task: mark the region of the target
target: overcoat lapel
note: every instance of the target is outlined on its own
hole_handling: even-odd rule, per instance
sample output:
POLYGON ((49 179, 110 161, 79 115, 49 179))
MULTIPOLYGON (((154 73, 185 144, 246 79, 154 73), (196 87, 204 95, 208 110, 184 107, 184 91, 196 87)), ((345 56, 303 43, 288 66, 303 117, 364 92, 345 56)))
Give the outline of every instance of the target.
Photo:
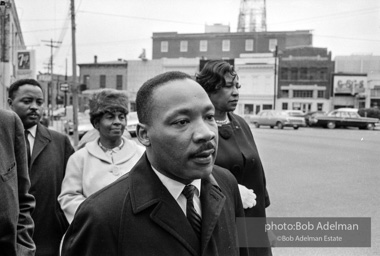
POLYGON ((232 137, 236 139, 236 144, 246 159, 248 159, 250 154, 251 154, 251 149, 248 144, 247 141, 250 141, 245 137, 245 133, 243 133, 243 128, 233 114, 229 113, 229 116, 231 120, 234 132, 237 135, 232 137))
POLYGON ((195 256, 200 254, 201 249, 199 241, 185 215, 176 201, 159 179, 152 169, 145 155, 142 158, 136 165, 134 169, 130 174, 130 192, 132 207, 133 211, 136 215, 145 210, 151 211, 150 217, 157 225, 174 237, 195 256), (146 208, 153 207, 150 209, 146 208))
POLYGON ((216 181, 211 174, 208 179, 202 180, 201 191, 201 197, 200 197, 202 208, 202 236, 201 240, 202 250, 202 255, 210 240, 212 236, 214 229, 216 225, 225 203, 226 198, 221 191, 216 181))
MULTIPOLYGON (((34 161, 48 144, 52 140, 49 132, 46 128, 39 124, 38 123, 37 128, 36 135, 34 144, 30 166, 32 166, 34 161)), ((54 160, 53 158, 52 161, 54 160)))

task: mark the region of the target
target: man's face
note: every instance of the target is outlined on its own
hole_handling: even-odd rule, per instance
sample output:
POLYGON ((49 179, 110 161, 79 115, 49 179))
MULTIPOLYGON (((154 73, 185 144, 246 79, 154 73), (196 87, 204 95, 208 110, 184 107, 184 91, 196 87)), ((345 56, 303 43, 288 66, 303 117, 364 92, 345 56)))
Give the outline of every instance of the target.
POLYGON ((190 79, 172 81, 156 89, 153 94, 153 104, 151 116, 151 123, 146 126, 147 136, 149 139, 150 144, 147 148, 148 157, 152 165, 160 172, 168 177, 180 182, 187 184, 196 179, 204 178, 210 175, 215 160, 218 138, 218 130, 214 118, 214 108, 205 91, 199 84, 190 79))
POLYGON ((14 95, 14 99, 8 99, 8 104, 9 102, 10 107, 14 112, 18 114, 23 123, 25 130, 37 124, 41 118, 41 114, 43 111, 43 105, 44 101, 43 96, 43 92, 38 86, 26 84, 19 87, 19 88, 14 95))

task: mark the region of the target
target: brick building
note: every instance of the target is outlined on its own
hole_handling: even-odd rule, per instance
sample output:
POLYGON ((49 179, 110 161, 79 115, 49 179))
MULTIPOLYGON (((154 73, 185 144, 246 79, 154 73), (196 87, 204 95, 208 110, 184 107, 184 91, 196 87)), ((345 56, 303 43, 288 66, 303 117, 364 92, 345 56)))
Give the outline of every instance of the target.
POLYGON ((334 62, 332 61, 331 52, 327 52, 327 48, 307 47, 295 47, 284 50, 279 53, 278 93, 277 102, 280 109, 299 110, 306 112, 320 110, 327 111, 331 110, 331 75, 334 71, 334 62))
POLYGON ((283 50, 289 47, 302 46, 312 46, 312 36, 311 32, 307 30, 297 31, 265 32, 238 32, 232 33, 221 30, 215 30, 219 32, 215 32, 208 27, 207 31, 212 31, 206 33, 180 34, 173 32, 167 32, 153 33, 153 48, 152 53, 153 59, 168 58, 193 58, 198 57, 208 59, 232 59, 239 58, 241 54, 254 53, 266 53, 273 52, 277 44, 279 50, 283 50))

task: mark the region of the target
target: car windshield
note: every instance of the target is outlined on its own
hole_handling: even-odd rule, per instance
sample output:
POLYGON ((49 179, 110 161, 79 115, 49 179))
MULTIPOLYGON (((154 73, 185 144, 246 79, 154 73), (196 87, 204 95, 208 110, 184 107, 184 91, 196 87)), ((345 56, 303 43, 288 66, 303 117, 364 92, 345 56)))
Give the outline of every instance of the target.
POLYGON ((279 111, 281 112, 276 112, 277 115, 284 116, 290 116, 290 114, 289 113, 284 111, 279 111))

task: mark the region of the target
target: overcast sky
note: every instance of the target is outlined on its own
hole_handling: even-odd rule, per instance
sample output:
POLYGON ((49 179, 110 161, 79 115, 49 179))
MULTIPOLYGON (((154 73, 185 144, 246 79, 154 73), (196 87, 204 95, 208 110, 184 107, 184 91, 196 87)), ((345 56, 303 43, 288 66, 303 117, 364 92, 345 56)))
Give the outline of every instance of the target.
MULTIPOLYGON (((77 63, 88 63, 93 61, 93 56, 97 54, 99 62, 115 60, 121 58, 128 60, 138 59, 142 49, 146 49, 148 59, 151 59, 152 37, 152 32, 204 33, 204 24, 222 23, 231 27, 231 32, 236 32, 240 4, 240 0, 99 0, 75 0, 77 31, 76 35, 77 53, 77 63)), ((267 31, 311 30, 313 34, 313 46, 327 48, 334 56, 357 54, 367 54, 380 55, 380 0, 266 0, 267 10, 267 31)), ((54 49, 54 73, 65 73, 65 60, 68 60, 68 74, 72 74, 71 65, 71 25, 69 13, 70 5, 70 0, 15 0, 25 43, 29 49, 36 49, 37 71, 45 72, 50 55, 50 49, 43 40, 62 41, 59 48, 54 49)))

